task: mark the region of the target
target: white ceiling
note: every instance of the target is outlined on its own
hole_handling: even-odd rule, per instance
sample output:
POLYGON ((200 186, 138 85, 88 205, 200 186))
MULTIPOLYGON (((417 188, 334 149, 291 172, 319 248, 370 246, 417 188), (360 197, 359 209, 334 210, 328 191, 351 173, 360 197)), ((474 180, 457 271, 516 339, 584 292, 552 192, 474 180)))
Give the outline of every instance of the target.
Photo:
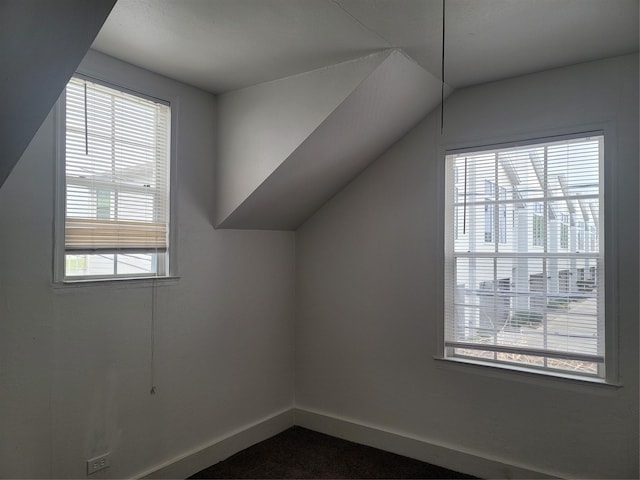
MULTIPOLYGON (((402 49, 426 70, 440 78, 442 29, 442 0, 119 0, 93 45, 94 49, 153 71, 215 93, 219 93, 331 65, 391 47, 402 49)), ((446 47, 445 80, 454 88, 581 62, 638 51, 638 0, 446 0, 446 47)))

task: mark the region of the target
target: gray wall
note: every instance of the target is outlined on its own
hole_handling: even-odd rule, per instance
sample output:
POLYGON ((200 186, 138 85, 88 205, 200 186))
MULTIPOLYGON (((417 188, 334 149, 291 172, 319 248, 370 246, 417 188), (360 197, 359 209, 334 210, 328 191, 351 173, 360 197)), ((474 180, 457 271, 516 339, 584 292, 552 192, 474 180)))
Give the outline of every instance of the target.
POLYGON ((218 113, 219 135, 216 191, 217 195, 216 223, 220 224, 268 177, 272 174, 353 90, 389 55, 388 50, 358 59, 230 92, 219 96, 219 109, 218 113))
POLYGON ((89 48, 117 0, 55 0, 3 0, 0 4, 0 101, 0 166, 0 187, 2 185, 40 126, 62 90, 89 48))
POLYGON ((638 58, 632 55, 534 74, 456 91, 446 103, 444 136, 440 137, 439 112, 431 115, 381 157, 297 231, 296 407, 321 413, 536 470, 571 477, 638 478, 638 58), (496 142, 586 130, 596 125, 606 127, 607 279, 610 288, 618 278, 616 290, 608 298, 609 320, 619 319, 619 374, 623 389, 610 389, 463 366, 457 368, 433 358, 438 355, 438 326, 443 314, 443 182, 442 153, 447 146, 475 146, 496 142))
POLYGON ((212 226, 215 143, 215 99, 211 95, 90 51, 80 69, 142 92, 175 100, 173 108, 178 109, 177 140, 178 177, 176 182, 178 255, 180 280, 158 285, 156 294, 155 371, 157 395, 150 395, 150 355, 152 290, 150 286, 113 285, 55 288, 52 284, 52 233, 54 185, 54 115, 49 115, 0 192, 0 426, 0 477, 85 477, 85 459, 111 450, 111 468, 94 476, 122 478, 135 475, 292 406, 293 379, 294 234, 285 232, 215 231, 212 226))

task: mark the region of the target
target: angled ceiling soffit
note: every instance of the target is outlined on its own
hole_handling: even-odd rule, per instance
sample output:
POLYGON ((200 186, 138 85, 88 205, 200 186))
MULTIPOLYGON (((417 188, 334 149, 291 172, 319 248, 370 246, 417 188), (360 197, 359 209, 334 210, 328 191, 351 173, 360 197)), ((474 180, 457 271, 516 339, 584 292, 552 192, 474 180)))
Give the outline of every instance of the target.
POLYGON ((278 95, 266 102, 269 107, 261 111, 263 98, 256 96, 258 103, 252 103, 250 92, 231 92, 230 96, 241 94, 244 104, 238 109, 239 98, 222 98, 218 140, 220 144, 217 173, 217 228, 295 230, 327 201, 412 128, 440 103, 441 81, 425 70, 399 50, 388 50, 356 61, 359 68, 347 67, 350 62, 269 83, 278 95), (333 82, 321 95, 312 94, 318 83, 333 82), (225 135, 230 135, 238 144, 231 149, 225 135), (328 72, 339 67, 323 79, 318 78, 318 72, 328 72), (308 93, 315 101, 304 98, 308 93), (250 156, 238 157, 241 152, 250 156))
POLYGON ((0 183, 1 187, 35 135, 78 66, 107 18, 116 0, 68 0, 61 2, 33 0, 0 3, 0 55, 3 72, 0 78, 0 136, 3 140, 0 144, 0 183))

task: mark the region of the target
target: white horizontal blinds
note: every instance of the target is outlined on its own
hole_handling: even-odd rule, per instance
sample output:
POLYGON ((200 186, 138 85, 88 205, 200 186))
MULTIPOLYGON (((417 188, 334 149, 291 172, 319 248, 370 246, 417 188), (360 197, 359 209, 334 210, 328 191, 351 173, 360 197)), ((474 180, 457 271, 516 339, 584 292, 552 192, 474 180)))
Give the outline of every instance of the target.
POLYGON ((446 156, 450 172, 447 199, 448 234, 445 335, 446 354, 588 374, 603 375, 604 335, 602 229, 600 178, 603 136, 581 138, 446 156))
POLYGON ((74 77, 66 87, 66 149, 65 153, 66 199, 65 247, 68 253, 89 252, 112 253, 132 251, 165 251, 168 246, 169 220, 169 107, 143 98, 74 77))

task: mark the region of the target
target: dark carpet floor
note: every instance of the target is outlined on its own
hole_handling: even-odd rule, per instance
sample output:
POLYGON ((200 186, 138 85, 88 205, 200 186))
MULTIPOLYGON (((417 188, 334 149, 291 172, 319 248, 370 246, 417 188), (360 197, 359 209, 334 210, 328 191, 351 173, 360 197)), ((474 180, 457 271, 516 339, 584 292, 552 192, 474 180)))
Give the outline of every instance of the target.
POLYGON ((189 478, 200 479, 375 479, 459 479, 476 478, 433 465, 377 449, 336 438, 299 427, 292 427, 286 431, 246 449, 221 462, 201 471, 189 478))

